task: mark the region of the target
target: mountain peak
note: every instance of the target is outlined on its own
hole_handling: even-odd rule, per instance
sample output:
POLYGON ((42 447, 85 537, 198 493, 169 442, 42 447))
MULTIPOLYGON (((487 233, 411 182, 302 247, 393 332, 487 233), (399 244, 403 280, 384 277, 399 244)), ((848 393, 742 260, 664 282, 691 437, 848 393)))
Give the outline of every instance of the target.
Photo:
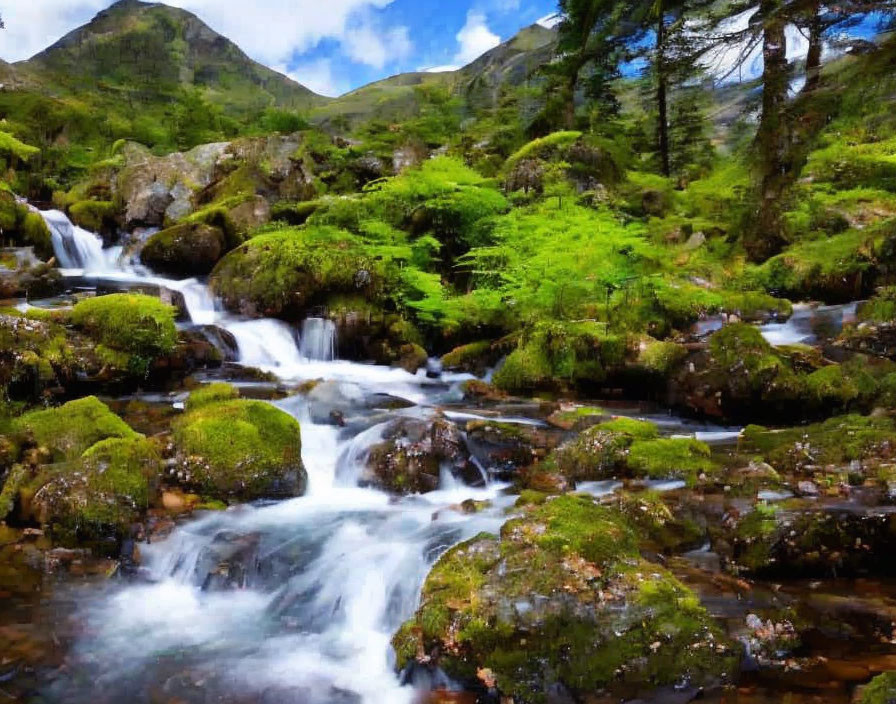
POLYGON ((195 15, 183 9, 140 0, 120 0, 30 60, 16 64, 35 81, 57 93, 78 92, 87 88, 102 91, 117 91, 131 95, 170 95, 185 89, 196 89, 223 107, 239 111, 260 109, 274 105, 287 108, 306 109, 325 100, 300 84, 254 61, 232 42, 216 32, 195 15))

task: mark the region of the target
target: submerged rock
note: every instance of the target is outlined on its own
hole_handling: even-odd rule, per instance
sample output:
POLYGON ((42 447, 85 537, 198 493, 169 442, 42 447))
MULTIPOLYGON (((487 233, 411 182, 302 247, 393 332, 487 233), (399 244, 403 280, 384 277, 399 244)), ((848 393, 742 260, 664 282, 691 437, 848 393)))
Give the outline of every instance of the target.
POLYGON ((628 698, 672 685, 705 686, 733 676, 737 656, 694 594, 662 567, 648 563, 638 555, 638 537, 620 514, 585 497, 566 496, 528 507, 522 516, 506 523, 500 537, 481 535, 446 552, 427 578, 418 613, 400 629, 393 639, 400 667, 412 660, 437 663, 451 677, 483 695, 490 687, 519 702, 551 701, 556 692, 565 692, 575 702, 604 692, 628 698))

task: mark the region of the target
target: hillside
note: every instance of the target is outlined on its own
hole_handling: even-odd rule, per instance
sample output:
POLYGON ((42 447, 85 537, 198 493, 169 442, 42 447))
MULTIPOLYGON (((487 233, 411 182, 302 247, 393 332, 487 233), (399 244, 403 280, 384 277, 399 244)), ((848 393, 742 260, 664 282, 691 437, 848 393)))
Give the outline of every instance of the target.
POLYGON ((252 60, 232 42, 214 31, 192 13, 158 3, 147 3, 136 0, 122 0, 96 15, 90 23, 74 30, 47 49, 29 60, 16 64, 16 69, 42 91, 57 95, 82 95, 95 92, 127 99, 150 100, 187 88, 196 88, 211 102, 230 112, 252 111, 271 106, 305 109, 327 100, 294 81, 252 60))
POLYGON ((550 60, 556 35, 553 30, 535 24, 525 28, 512 38, 484 54, 473 62, 459 70, 435 73, 419 72, 400 74, 359 88, 315 109, 313 115, 316 120, 325 121, 340 117, 354 124, 368 119, 401 120, 412 116, 418 107, 418 89, 422 86, 443 87, 462 100, 463 107, 470 113, 495 105, 503 88, 521 86, 531 79, 538 68, 550 60))

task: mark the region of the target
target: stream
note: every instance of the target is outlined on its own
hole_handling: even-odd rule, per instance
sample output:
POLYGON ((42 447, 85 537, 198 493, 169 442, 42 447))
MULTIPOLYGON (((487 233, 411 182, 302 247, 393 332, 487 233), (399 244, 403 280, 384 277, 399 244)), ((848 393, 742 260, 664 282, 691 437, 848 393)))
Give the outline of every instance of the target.
MULTIPOLYGON (((462 405, 458 384, 470 376, 443 374, 436 379, 395 369, 338 360, 333 323, 309 318, 299 331, 280 321, 243 319, 221 311, 203 281, 163 279, 130 260, 120 247, 104 249, 98 236, 76 227, 58 210, 41 213, 51 228, 57 259, 74 286, 85 288, 111 282, 123 288, 153 287, 181 294, 191 325, 221 327, 236 339, 240 364, 273 373, 285 384, 321 379, 336 383, 342 398, 353 400, 351 417, 344 427, 322 422, 308 396, 296 395, 272 402, 301 422, 303 458, 310 479, 306 496, 288 501, 256 503, 202 514, 180 523, 165 537, 139 546, 140 565, 129 579, 62 579, 26 609, 0 610, 0 627, 16 618, 52 629, 58 650, 39 674, 0 676, 0 697, 21 676, 21 689, 37 696, 23 700, 48 703, 189 702, 340 704, 397 704, 424 701, 471 701, 462 698, 422 699, 419 688, 404 685, 395 673, 390 636, 416 609, 422 584, 431 566, 446 549, 481 532, 498 532, 516 498, 486 474, 484 487, 465 486, 446 473, 437 492, 400 498, 356 485, 366 451, 379 440, 383 424, 401 415, 426 416, 442 410, 455 421, 486 416, 509 423, 541 424, 538 414, 525 408, 470 409, 462 405), (489 501, 488 508, 472 515, 456 509, 466 499, 489 501), (402 404, 376 403, 382 397, 401 399, 402 404)), ((807 647, 820 657, 852 662, 874 647, 877 630, 864 631, 854 614, 837 627, 830 627, 831 609, 822 605, 857 588, 854 583, 812 584, 779 593, 773 585, 758 585, 748 598, 705 566, 706 554, 677 557, 672 568, 701 594, 709 609, 737 633, 752 608, 769 601, 821 604, 818 642, 807 647), (848 649, 830 633, 851 628, 848 649)), ((749 686, 727 701, 750 702, 813 701, 848 702, 854 675, 825 671, 819 679, 809 673, 746 674, 749 686)), ((655 420, 666 434, 689 434, 721 447, 737 440, 738 429, 710 427, 633 406, 617 412, 655 420)), ((841 322, 851 311, 841 307, 834 311, 801 308, 790 322, 762 328, 778 344, 811 340, 818 320, 841 322)), ((864 583, 868 611, 896 617, 896 588, 889 583, 864 583)), ((579 488, 599 495, 618 490, 620 482, 596 482, 579 488)), ((183 399, 175 395, 147 400, 169 407, 183 399)), ((654 488, 680 493, 684 483, 668 482, 654 488)), ((881 646, 881 656, 896 657, 888 646, 881 646)))

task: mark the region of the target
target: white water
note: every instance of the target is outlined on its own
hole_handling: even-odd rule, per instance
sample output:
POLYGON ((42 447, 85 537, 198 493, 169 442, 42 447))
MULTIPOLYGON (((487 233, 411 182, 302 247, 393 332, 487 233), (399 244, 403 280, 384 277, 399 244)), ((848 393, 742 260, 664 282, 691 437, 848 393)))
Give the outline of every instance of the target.
POLYGON ((321 318, 310 318, 304 321, 301 334, 300 354, 304 359, 322 361, 333 361, 336 357, 336 326, 333 321, 321 318))
POLYGON ((767 341, 774 345, 812 344, 821 339, 836 337, 846 324, 855 322, 857 302, 841 305, 821 306, 802 304, 794 306, 793 314, 789 320, 783 323, 771 323, 761 326, 760 330, 767 341))
MULTIPOLYGON (((397 704, 413 701, 413 689, 400 687, 389 646, 392 633, 416 610, 421 583, 438 556, 451 546, 482 531, 498 531, 514 498, 502 496, 500 485, 474 490, 446 475, 441 491, 400 499, 356 485, 371 446, 382 439, 383 420, 403 412, 368 411, 370 424, 349 430, 313 423, 305 398, 297 395, 277 404, 300 420, 308 489, 304 497, 271 505, 242 506, 185 523, 164 541, 140 547, 145 582, 110 584, 106 592, 81 595, 85 627, 72 652, 72 677, 62 677, 45 692, 48 701, 75 702, 138 700, 161 686, 165 700, 202 701, 229 699, 270 702, 397 704), (249 551, 239 562, 239 584, 222 584, 218 568, 239 546, 249 551), (452 508, 469 498, 493 501, 493 507, 472 517, 452 508)), ((328 320, 308 319, 300 333, 280 320, 242 320, 220 312, 207 286, 195 279, 173 281, 121 261, 121 249, 102 251, 99 238, 70 224, 62 213, 43 213, 53 228, 58 260, 74 278, 156 286, 181 293, 192 323, 225 327, 237 341, 241 363, 271 371, 285 379, 326 379, 351 383, 360 403, 368 394, 387 393, 426 406, 438 405, 450 394, 449 383, 465 376, 433 380, 401 370, 335 360, 335 326, 328 320)))

